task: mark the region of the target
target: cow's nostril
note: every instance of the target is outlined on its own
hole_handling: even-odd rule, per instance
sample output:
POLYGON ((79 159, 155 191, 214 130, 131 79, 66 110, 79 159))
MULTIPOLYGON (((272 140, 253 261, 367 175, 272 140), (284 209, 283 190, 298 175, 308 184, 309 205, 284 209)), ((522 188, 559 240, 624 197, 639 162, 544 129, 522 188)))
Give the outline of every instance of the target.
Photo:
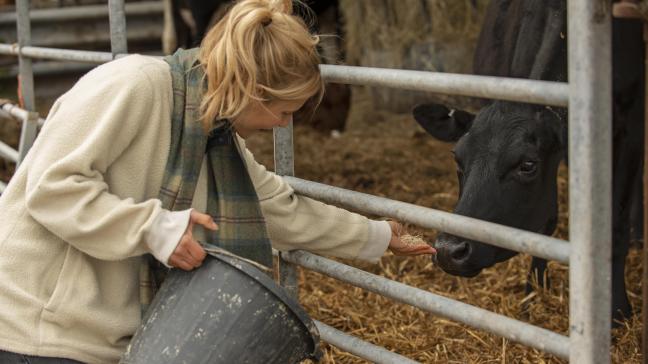
POLYGON ((466 242, 461 242, 461 243, 454 246, 452 251, 450 255, 453 261, 461 261, 465 259, 469 256, 471 250, 470 245, 466 242))

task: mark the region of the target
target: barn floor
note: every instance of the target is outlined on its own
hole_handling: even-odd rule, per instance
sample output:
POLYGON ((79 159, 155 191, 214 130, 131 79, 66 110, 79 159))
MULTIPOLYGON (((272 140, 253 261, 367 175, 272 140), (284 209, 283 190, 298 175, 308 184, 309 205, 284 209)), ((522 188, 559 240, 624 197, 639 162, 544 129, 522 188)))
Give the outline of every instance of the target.
MULTIPOLYGON (((387 115, 357 132, 346 132, 335 138, 306 126, 296 125, 295 133, 296 176, 303 178, 424 206, 450 211, 456 201, 458 190, 449 144, 438 142, 419 130, 408 115, 387 115)), ((557 358, 487 333, 429 314, 313 272, 302 270, 300 274, 300 301, 313 317, 334 327, 423 363, 562 363, 557 358)), ((387 254, 378 265, 346 262, 373 273, 416 287, 456 299, 564 334, 568 331, 568 271, 566 266, 552 262, 548 272, 553 285, 547 290, 525 295, 526 274, 530 261, 530 256, 519 256, 485 271, 476 278, 468 279, 451 276, 434 266, 428 257, 404 258, 387 254)), ((618 363, 640 363, 640 317, 636 317, 614 333, 616 341, 612 349, 613 362, 618 363)), ((640 311, 641 277, 640 251, 633 247, 628 259, 627 280, 634 309, 640 311)), ((272 168, 272 134, 266 133, 252 138, 247 142, 259 161, 272 168)), ((361 359, 325 345, 324 363, 366 363, 361 359)), ((566 238, 566 169, 562 168, 559 183, 561 191, 561 219, 557 237, 566 238)), ((432 242, 436 232, 411 227, 410 232, 420 234, 432 242)))

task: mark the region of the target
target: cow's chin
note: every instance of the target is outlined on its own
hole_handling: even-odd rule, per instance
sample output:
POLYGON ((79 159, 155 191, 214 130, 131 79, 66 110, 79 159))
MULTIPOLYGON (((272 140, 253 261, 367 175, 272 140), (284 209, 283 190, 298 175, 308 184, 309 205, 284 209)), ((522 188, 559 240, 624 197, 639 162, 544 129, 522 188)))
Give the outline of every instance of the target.
POLYGON ((468 278, 472 278, 480 274, 482 270, 483 269, 465 270, 460 270, 446 269, 442 267, 443 271, 445 272, 455 276, 458 276, 468 278))

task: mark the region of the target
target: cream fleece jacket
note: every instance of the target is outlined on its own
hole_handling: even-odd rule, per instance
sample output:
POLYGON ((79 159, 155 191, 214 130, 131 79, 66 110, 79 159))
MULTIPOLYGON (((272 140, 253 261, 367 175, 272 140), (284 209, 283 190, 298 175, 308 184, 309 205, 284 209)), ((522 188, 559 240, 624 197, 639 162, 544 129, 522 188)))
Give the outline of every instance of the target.
MULTIPOLYGON (((129 56, 98 67, 86 75, 54 104, 45 125, 31 150, 0 198, 0 349, 32 355, 62 357, 93 363, 116 363, 140 322, 138 271, 142 254, 151 253, 165 263, 187 226, 188 211, 172 212, 163 209, 157 197, 161 185, 169 149, 172 100, 171 81, 167 63, 160 60, 139 56, 129 56)), ((321 254, 375 260, 386 250, 390 232, 387 223, 371 221, 362 216, 297 195, 284 181, 254 161, 240 138, 238 142, 259 197, 273 246, 280 250, 305 249, 321 254)), ((194 207, 204 212, 206 179, 202 174, 194 199, 194 207)))

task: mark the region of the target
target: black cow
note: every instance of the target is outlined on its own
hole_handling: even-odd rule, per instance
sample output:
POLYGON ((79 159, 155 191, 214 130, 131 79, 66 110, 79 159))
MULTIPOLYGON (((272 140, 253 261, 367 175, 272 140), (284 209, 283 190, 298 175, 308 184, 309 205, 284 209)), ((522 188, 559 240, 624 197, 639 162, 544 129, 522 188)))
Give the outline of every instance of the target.
MULTIPOLYGON (((554 231, 557 223, 557 171, 559 163, 566 155, 567 113, 565 109, 509 102, 496 101, 481 109, 476 116, 463 111, 452 111, 439 104, 418 105, 413 111, 414 117, 430 134, 443 141, 457 141, 454 151, 461 192, 454 213, 548 235, 554 231)), ((642 176, 644 86, 642 25, 639 21, 614 19, 613 27, 613 241, 612 307, 614 320, 630 317, 632 310, 625 291, 624 270, 629 243, 629 216, 633 197, 633 188, 642 176)), ((567 81, 566 52, 566 12, 564 0, 494 0, 490 3, 475 53, 474 72, 479 74, 559 81, 567 81)), ((435 242, 437 264, 448 273, 469 277, 477 275, 481 270, 512 257, 515 252, 442 232, 435 242)), ((546 261, 534 257, 531 272, 537 271, 541 284, 546 261)))

